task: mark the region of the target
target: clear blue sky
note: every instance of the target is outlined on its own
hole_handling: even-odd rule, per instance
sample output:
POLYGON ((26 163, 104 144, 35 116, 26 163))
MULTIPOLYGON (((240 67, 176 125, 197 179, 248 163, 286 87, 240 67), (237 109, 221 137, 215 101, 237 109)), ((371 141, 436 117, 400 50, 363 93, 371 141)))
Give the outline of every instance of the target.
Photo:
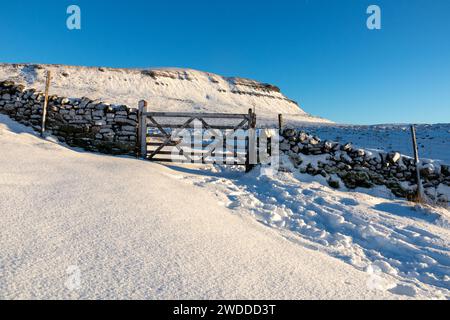
POLYGON ((341 122, 353 123, 430 122, 450 122, 450 0, 281 0, 275 1, 253 0, 188 0, 128 1, 41 0, 37 1, 2 1, 0 8, 0 62, 28 62, 120 67, 161 67, 168 66, 187 67, 224 75, 248 77, 278 85, 286 95, 295 100, 308 112, 341 122), (78 4, 82 11, 82 31, 69 31, 66 27, 66 9, 69 4, 78 4), (378 4, 382 10, 382 31, 371 31, 366 28, 366 10, 369 4, 378 4))

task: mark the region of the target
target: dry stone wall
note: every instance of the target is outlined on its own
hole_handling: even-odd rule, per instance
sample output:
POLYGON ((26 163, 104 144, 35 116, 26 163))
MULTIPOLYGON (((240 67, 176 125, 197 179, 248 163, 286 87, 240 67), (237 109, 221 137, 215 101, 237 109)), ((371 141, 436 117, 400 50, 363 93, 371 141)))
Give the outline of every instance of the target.
MULTIPOLYGON (((49 99, 46 128, 46 132, 55 136, 62 141, 73 147, 80 147, 86 150, 110 154, 134 154, 136 149, 137 129, 137 109, 132 109, 122 105, 113 105, 85 98, 73 98, 61 97, 52 95, 49 99)), ((23 124, 32 126, 36 130, 40 130, 41 126, 44 94, 33 89, 27 89, 22 85, 9 81, 2 81, 0 85, 0 112, 23 124)))
MULTIPOLYGON (((350 143, 342 144, 330 141, 322 141, 319 137, 310 135, 304 131, 288 128, 282 132, 280 147, 281 151, 287 155, 293 167, 301 173, 313 175, 320 175, 327 179, 330 186, 334 188, 339 188, 345 185, 348 189, 363 188, 371 188, 375 186, 386 186, 394 195, 405 198, 412 198, 417 190, 416 171, 414 160, 397 152, 386 153, 380 152, 372 152, 367 150, 354 148, 350 143)), ((430 198, 442 203, 447 204, 449 200, 447 194, 439 191, 443 189, 450 190, 450 166, 426 162, 421 163, 421 173, 425 190, 430 198)))

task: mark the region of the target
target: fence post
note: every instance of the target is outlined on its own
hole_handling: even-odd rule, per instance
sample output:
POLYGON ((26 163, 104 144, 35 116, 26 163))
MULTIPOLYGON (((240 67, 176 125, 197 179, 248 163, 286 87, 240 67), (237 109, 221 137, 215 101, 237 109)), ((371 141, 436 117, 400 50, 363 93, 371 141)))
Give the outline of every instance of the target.
POLYGON ((251 109, 249 109, 249 119, 248 142, 247 158, 246 163, 246 172, 250 172, 254 167, 256 163, 256 157, 257 153, 256 146, 256 114, 252 112, 254 111, 251 109))
POLYGON ((147 117, 145 113, 148 112, 148 106, 147 101, 143 100, 142 99, 139 103, 138 114, 138 136, 139 152, 140 156, 142 159, 146 159, 147 155, 147 117))
POLYGON ((46 76, 45 93, 43 108, 42 113, 41 132, 41 137, 44 137, 45 132, 47 111, 48 103, 49 90, 51 78, 51 73, 48 69, 46 76))
POLYGON ((279 113, 278 118, 279 133, 281 136, 282 132, 284 125, 283 116, 284 115, 280 114, 279 113))
POLYGON ((417 143, 415 126, 411 124, 411 131, 413 146, 414 154, 414 158, 416 170, 417 188, 417 192, 416 196, 418 201, 420 202, 424 202, 426 198, 425 198, 423 186, 421 179, 420 172, 420 162, 418 148, 417 143))

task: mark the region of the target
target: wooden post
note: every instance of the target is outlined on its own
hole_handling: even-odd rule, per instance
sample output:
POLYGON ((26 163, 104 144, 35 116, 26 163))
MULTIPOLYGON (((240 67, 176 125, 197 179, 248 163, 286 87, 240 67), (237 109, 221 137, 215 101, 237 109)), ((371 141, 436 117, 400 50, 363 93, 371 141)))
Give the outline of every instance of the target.
POLYGON ((252 109, 249 109, 249 118, 250 120, 248 134, 248 146, 247 153, 246 168, 246 172, 250 172, 254 167, 257 162, 256 155, 257 155, 256 144, 256 115, 257 114, 253 113, 252 109))
POLYGON ((284 125, 283 116, 284 115, 280 114, 278 116, 279 133, 281 136, 282 132, 284 125))
POLYGON ((46 78, 45 91, 45 95, 42 113, 41 133, 41 137, 44 137, 45 132, 47 111, 48 103, 49 90, 51 78, 51 72, 49 71, 47 71, 46 78))
POLYGON ((416 171, 417 188, 417 192, 416 197, 417 195, 417 200, 421 202, 424 202, 426 198, 425 198, 423 186, 421 179, 420 172, 420 162, 418 148, 417 143, 415 126, 411 124, 411 130, 412 140, 413 144, 414 156, 416 171))
POLYGON ((143 100, 142 99, 139 103, 138 120, 139 121, 138 126, 138 141, 140 149, 140 156, 143 160, 147 158, 147 117, 145 113, 148 112, 148 106, 147 101, 143 100))

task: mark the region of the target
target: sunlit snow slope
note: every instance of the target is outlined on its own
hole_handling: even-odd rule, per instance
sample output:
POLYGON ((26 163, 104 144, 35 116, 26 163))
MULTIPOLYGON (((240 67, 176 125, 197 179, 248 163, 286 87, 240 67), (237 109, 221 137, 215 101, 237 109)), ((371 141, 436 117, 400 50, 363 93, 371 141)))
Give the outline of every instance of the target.
POLYGON ((247 113, 249 108, 256 110, 260 122, 276 122, 277 114, 281 113, 296 121, 325 123, 330 121, 308 115, 300 108, 297 103, 284 96, 278 87, 248 79, 224 77, 215 74, 187 69, 119 69, 88 67, 77 67, 57 65, 0 64, 0 80, 11 80, 39 90, 44 88, 46 70, 52 71, 51 93, 69 97, 87 97, 115 104, 124 104, 130 107, 136 107, 140 99, 148 100, 151 111, 213 112, 236 113, 247 113))
POLYGON ((261 225, 244 212, 240 215, 219 201, 213 193, 215 184, 210 188, 193 185, 182 173, 169 167, 130 158, 111 157, 74 151, 36 137, 32 131, 0 114, 0 148, 7 152, 0 152, 0 255, 0 299, 247 299, 395 299, 404 297, 384 290, 373 290, 367 283, 371 275, 320 252, 303 247, 285 239, 274 230, 261 225), (73 286, 70 280, 75 267, 79 270, 79 285, 73 286))

